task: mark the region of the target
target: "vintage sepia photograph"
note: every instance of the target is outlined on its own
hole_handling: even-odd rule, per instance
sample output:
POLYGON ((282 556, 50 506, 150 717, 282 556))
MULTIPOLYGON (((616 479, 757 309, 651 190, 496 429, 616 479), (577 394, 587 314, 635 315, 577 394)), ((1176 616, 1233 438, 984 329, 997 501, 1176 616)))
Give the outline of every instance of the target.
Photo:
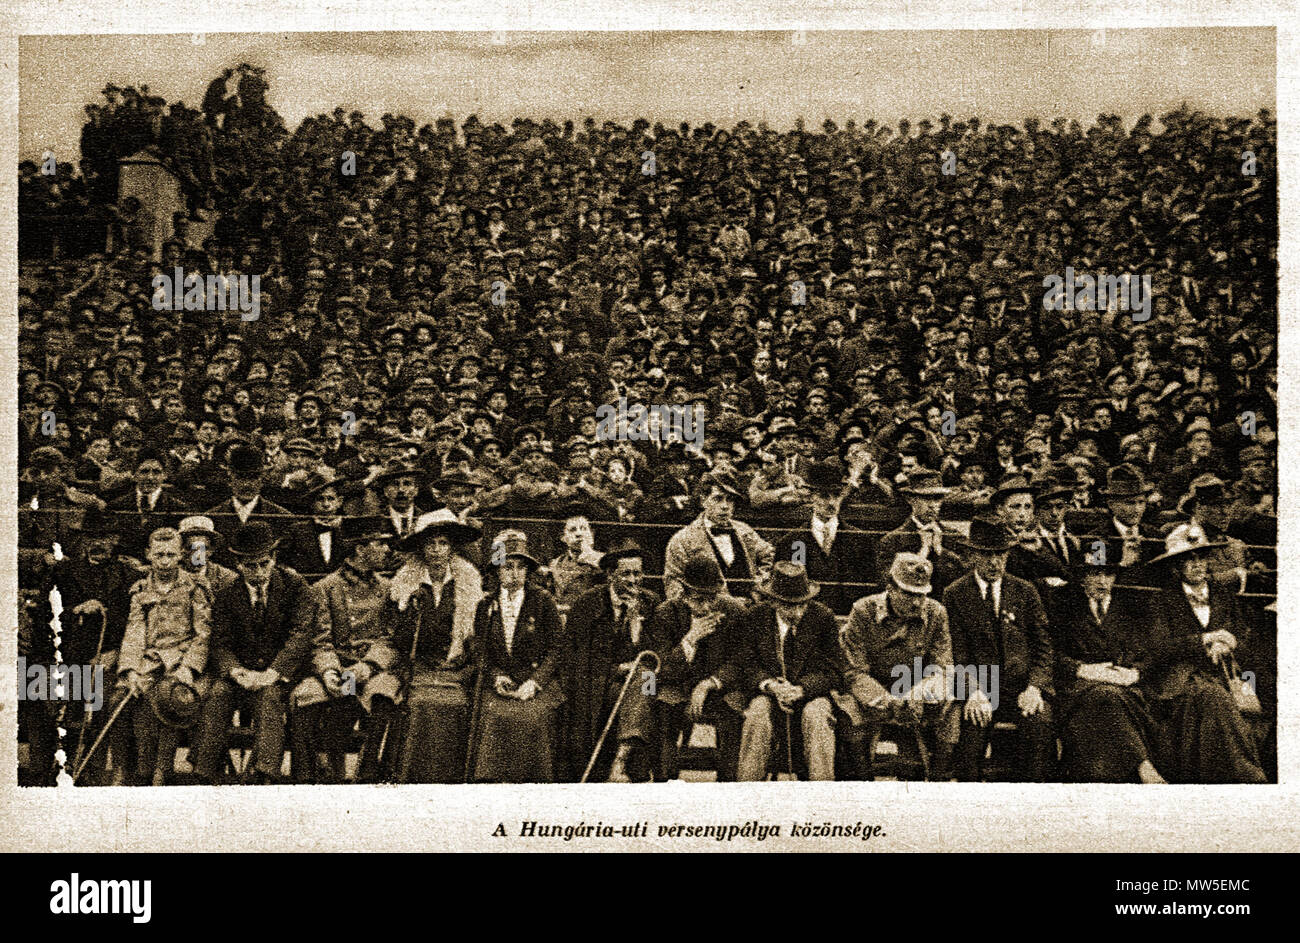
MULTIPOLYGON (((491 784, 553 786, 629 809, 625 825, 551 813, 486 824, 513 839, 638 838, 639 802, 664 813, 690 785, 722 797, 680 836, 757 843, 767 817, 745 813, 744 796, 796 796, 833 781, 860 809, 887 790, 956 783, 971 801, 997 803, 1007 785, 1090 801, 1190 786, 1248 785, 1265 795, 1279 784, 1279 214, 1277 30, 1269 25, 928 29, 451 29, 447 30, 84 33, 17 37, 16 315, 6 341, 16 372, 16 673, 3 698, 16 725, 16 794, 109 803, 337 796, 360 806, 394 786, 466 787, 468 806, 491 784)), ((790 810, 772 836, 886 841, 866 812, 806 822, 790 810)))

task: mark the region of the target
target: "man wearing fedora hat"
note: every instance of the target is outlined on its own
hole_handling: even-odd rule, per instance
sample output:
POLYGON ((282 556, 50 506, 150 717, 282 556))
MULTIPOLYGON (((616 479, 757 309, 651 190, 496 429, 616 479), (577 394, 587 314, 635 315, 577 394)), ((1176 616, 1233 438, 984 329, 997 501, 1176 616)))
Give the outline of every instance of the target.
POLYGON ((735 652, 717 675, 724 692, 736 691, 749 700, 745 709, 737 771, 738 781, 765 780, 774 744, 785 743, 791 772, 815 780, 834 780, 835 744, 831 691, 841 683, 841 659, 836 618, 829 608, 814 599, 820 588, 808 580, 806 567, 786 561, 774 562, 770 577, 756 588, 761 599, 735 619, 735 652))
POLYGON ((718 781, 735 781, 745 702, 739 690, 725 695, 718 673, 730 661, 735 649, 733 619, 745 610, 745 602, 727 593, 727 586, 715 556, 701 552, 688 559, 682 571, 682 594, 657 606, 650 623, 650 634, 661 664, 656 678, 661 752, 655 778, 662 780, 675 779, 679 773, 678 740, 688 741, 695 722, 709 723, 715 728, 718 781))
POLYGON ((882 582, 888 582, 888 573, 895 556, 900 553, 916 553, 930 561, 932 568, 931 584, 936 595, 965 571, 954 551, 944 545, 946 537, 951 543, 953 536, 945 533, 939 518, 942 503, 951 490, 943 485, 939 472, 919 468, 908 476, 906 484, 898 488, 899 494, 905 498, 911 510, 909 517, 899 526, 881 538, 877 547, 875 571, 882 582))
POLYGON ((943 781, 948 778, 952 753, 960 731, 960 703, 950 697, 947 682, 952 676, 953 662, 947 612, 941 603, 930 597, 932 566, 928 560, 915 554, 897 554, 889 570, 889 583, 883 592, 862 597, 853 604, 848 623, 838 634, 844 657, 844 683, 849 693, 834 698, 851 722, 842 740, 848 753, 846 767, 852 769, 855 779, 871 780, 873 748, 881 723, 891 720, 923 725, 924 733, 931 738, 932 780, 943 781), (922 666, 919 676, 914 666, 922 666))
POLYGON ((1218 546, 1195 521, 1174 527, 1165 538, 1165 551, 1150 560, 1152 573, 1164 568, 1161 591, 1151 605, 1155 617, 1149 629, 1151 647, 1156 653, 1147 680, 1159 729, 1159 768, 1172 783, 1230 783, 1265 782, 1253 731, 1235 702, 1231 686, 1243 683, 1236 675, 1237 653, 1246 654, 1251 632, 1235 577, 1215 579, 1209 572, 1209 553, 1218 546))
POLYGON ((288 527, 277 555, 281 564, 311 578, 315 578, 330 572, 337 567, 346 551, 342 545, 341 530, 344 522, 340 512, 343 502, 343 483, 331 475, 311 475, 301 493, 301 500, 307 503, 311 516, 309 520, 296 522, 288 527))
MULTIPOLYGON (((178 531, 165 527, 151 534, 147 553, 151 572, 131 587, 131 606, 117 664, 118 684, 111 707, 114 711, 127 697, 147 698, 162 679, 170 677, 191 688, 200 698, 207 692, 211 679, 204 673, 209 661, 212 608, 212 597, 207 583, 192 577, 181 568, 182 543, 178 531)), ((136 772, 142 781, 163 786, 174 764, 175 738, 164 736, 153 710, 135 700, 110 730, 109 744, 113 758, 113 786, 130 782, 126 763, 130 753, 132 728, 135 734, 136 772)))
POLYGON ((1022 472, 1002 477, 989 503, 997 518, 1016 542, 1008 553, 1007 571, 1034 584, 1043 600, 1048 600, 1052 592, 1066 585, 1068 573, 1064 565, 1051 551, 1040 534, 1036 511, 1041 487, 1032 483, 1022 472))
POLYGON ((237 445, 230 449, 227 461, 229 496, 219 504, 203 512, 203 516, 212 520, 215 528, 223 539, 224 548, 218 548, 217 553, 224 562, 230 562, 231 539, 237 530, 254 520, 262 521, 272 528, 283 528, 289 524, 292 516, 286 508, 265 499, 262 495, 265 461, 261 450, 242 445, 237 445))
POLYGON ((1105 500, 1109 512, 1101 536, 1118 538, 1122 549, 1121 567, 1125 569, 1121 576, 1121 582, 1141 582, 1145 573, 1145 565, 1158 552, 1160 538, 1154 528, 1142 521, 1148 506, 1149 487, 1141 471, 1131 465, 1121 464, 1108 469, 1106 487, 1098 492, 1105 500))
POLYGON ((1087 540, 1072 564, 1073 581, 1058 597, 1052 628, 1056 660, 1057 722, 1062 745, 1061 766, 1062 779, 1072 782, 1165 782, 1155 764, 1157 731, 1145 688, 1148 671, 1157 653, 1150 649, 1149 628, 1153 618, 1146 595, 1115 590, 1122 554, 1122 544, 1114 538, 1087 540))
POLYGON ((481 535, 477 525, 460 521, 452 511, 445 508, 419 516, 412 532, 396 544, 405 559, 393 577, 380 621, 392 627, 391 644, 402 660, 398 664, 408 683, 393 695, 378 691, 369 704, 371 726, 377 737, 398 705, 403 708, 403 723, 392 726, 387 740, 394 747, 367 764, 367 777, 381 763, 388 777, 400 782, 462 782, 471 706, 467 690, 475 613, 484 593, 480 573, 465 557, 463 548, 481 535))
POLYGON ((807 523, 780 536, 775 542, 778 557, 804 563, 810 578, 823 588, 818 599, 839 615, 847 613, 855 597, 850 588, 841 584, 857 581, 862 574, 848 562, 866 550, 858 541, 857 535, 841 535, 842 523, 840 513, 848 488, 843 467, 836 461, 816 462, 809 467, 806 482, 811 495, 811 506, 807 514, 807 523))
MULTIPOLYGON (((395 704, 402 683, 397 673, 403 658, 392 643, 393 622, 382 618, 391 582, 376 571, 386 564, 393 534, 384 518, 372 517, 344 520, 337 549, 341 564, 312 587, 318 598, 316 629, 309 676, 294 689, 291 698, 294 769, 299 780, 316 781, 319 775, 316 765, 318 747, 324 747, 330 760, 332 779, 342 779, 342 754, 355 721, 375 716, 374 707, 379 697, 395 704)), ((380 743, 385 715, 376 723, 364 723, 365 742, 362 747, 358 777, 363 783, 377 780, 380 743)))
POLYGON ((564 626, 552 596, 528 577, 541 565, 528 551, 526 535, 519 531, 503 531, 494 542, 491 557, 497 570, 497 588, 479 602, 473 630, 478 650, 478 670, 482 672, 480 722, 476 731, 471 731, 471 781, 508 782, 553 782, 564 772, 558 712, 565 699, 562 676, 565 645, 563 638, 564 626))
POLYGON ((303 577, 276 563, 277 542, 269 522, 253 519, 233 532, 228 550, 235 559, 240 579, 217 594, 212 605, 212 669, 216 679, 203 711, 194 768, 201 781, 215 783, 221 771, 219 766, 226 751, 230 723, 236 707, 253 721, 255 752, 245 779, 259 784, 277 780, 283 759, 289 693, 301 674, 316 631, 316 599, 303 577))
POLYGON ((681 576, 686 560, 700 552, 708 553, 716 558, 733 595, 747 594, 754 581, 765 579, 775 557, 775 548, 760 536, 751 526, 732 517, 741 498, 741 491, 734 475, 708 473, 700 479, 698 489, 703 511, 694 521, 675 533, 669 541, 665 553, 665 597, 675 599, 682 591, 681 576))
MULTIPOLYGON (((569 767, 575 778, 581 774, 637 655, 651 646, 647 624, 661 599, 642 586, 645 552, 636 541, 626 537, 601 557, 600 565, 607 582, 582 594, 571 608, 566 621, 566 655, 568 732, 566 739, 569 767)), ((632 684, 622 702, 613 733, 615 752, 608 773, 609 781, 623 782, 647 780, 656 752, 657 742, 654 712, 655 684, 645 685, 639 676, 632 684)), ((642 664, 637 671, 649 671, 652 665, 642 664)))
POLYGON ((1053 653, 1046 614, 1038 593, 1030 583, 1005 571, 1007 555, 1014 542, 1000 521, 978 517, 971 522, 969 537, 959 542, 973 563, 973 570, 950 585, 943 593, 943 604, 949 615, 954 664, 968 673, 961 735, 954 754, 954 773, 960 781, 978 781, 990 733, 997 721, 1006 720, 1016 724, 1011 772, 1018 781, 1048 782, 1055 759, 1055 734, 1048 699, 1053 691, 1053 653), (986 665, 989 691, 980 686, 978 672, 986 665))
MULTIPOLYGON (((111 678, 130 611, 131 588, 142 575, 135 562, 118 555, 119 536, 116 522, 106 513, 91 506, 82 516, 75 545, 39 579, 24 565, 20 570, 20 586, 39 585, 35 606, 30 608, 30 632, 19 632, 19 652, 31 664, 52 665, 56 664, 49 591, 57 585, 63 606, 59 652, 63 665, 100 665, 111 678)), ((59 710, 66 702, 19 700, 19 710, 29 736, 30 766, 40 777, 53 776, 59 710)), ((105 717, 104 712, 87 710, 78 720, 94 726, 105 717)), ((101 751, 92 757, 96 778, 105 758, 101 751)), ((88 728, 85 737, 94 737, 88 728)))

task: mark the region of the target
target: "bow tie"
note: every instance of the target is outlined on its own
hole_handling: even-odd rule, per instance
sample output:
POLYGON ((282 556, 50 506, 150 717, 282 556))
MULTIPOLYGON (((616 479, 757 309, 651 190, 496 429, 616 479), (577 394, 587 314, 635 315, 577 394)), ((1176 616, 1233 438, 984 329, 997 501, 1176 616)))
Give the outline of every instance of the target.
POLYGON ((734 528, 730 525, 714 525, 708 528, 710 536, 734 535, 734 528))
POLYGON ((313 522, 313 528, 317 534, 324 533, 332 533, 335 528, 331 526, 313 522))

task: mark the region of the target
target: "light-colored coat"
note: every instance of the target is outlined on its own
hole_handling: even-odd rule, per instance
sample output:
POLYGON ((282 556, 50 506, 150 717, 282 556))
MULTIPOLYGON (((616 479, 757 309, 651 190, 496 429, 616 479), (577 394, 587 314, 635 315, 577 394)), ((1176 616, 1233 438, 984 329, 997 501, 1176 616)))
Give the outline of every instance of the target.
MULTIPOLYGON (((713 558, 715 550, 701 515, 673 535, 666 548, 664 577, 665 599, 672 600, 678 598, 684 589, 680 579, 686 563, 694 554, 701 553, 713 558)), ((732 523, 736 539, 732 541, 745 556, 751 573, 756 580, 763 579, 775 559, 775 549, 749 525, 733 519, 732 523)))
POLYGON ((119 676, 134 671, 155 681, 162 675, 183 666, 190 669, 197 681, 207 665, 211 630, 212 593, 206 582, 182 570, 168 593, 161 592, 150 575, 136 582, 131 589, 131 607, 117 665, 119 676))

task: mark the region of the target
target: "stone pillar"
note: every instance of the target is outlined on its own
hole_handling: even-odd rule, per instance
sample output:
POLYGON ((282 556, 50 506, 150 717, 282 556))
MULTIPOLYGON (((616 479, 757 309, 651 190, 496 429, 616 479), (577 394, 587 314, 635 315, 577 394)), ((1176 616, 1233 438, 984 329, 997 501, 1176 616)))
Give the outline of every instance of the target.
POLYGON ((152 247, 152 257, 154 261, 160 260, 163 243, 172 236, 172 213, 186 211, 186 202, 178 178, 169 171, 159 158, 146 149, 120 160, 118 202, 119 207, 130 196, 140 200, 141 210, 133 230, 139 240, 152 247))

